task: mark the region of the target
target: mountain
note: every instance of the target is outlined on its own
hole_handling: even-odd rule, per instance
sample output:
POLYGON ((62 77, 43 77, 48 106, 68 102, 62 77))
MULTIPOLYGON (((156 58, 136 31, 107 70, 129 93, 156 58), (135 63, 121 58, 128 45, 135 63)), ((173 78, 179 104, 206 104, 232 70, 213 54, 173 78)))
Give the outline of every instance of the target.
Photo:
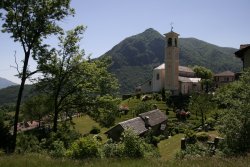
MULTIPOLYGON (((127 93, 131 93, 137 85, 142 83, 152 78, 152 72, 153 68, 164 62, 164 51, 165 43, 164 36, 155 30, 151 28, 137 35, 132 36, 125 39, 115 46, 109 51, 99 58, 101 58, 109 55, 112 59, 112 64, 110 70, 118 79, 121 86, 120 91, 122 94, 127 93)), ((234 52, 238 49, 232 48, 221 47, 193 38, 179 38, 180 50, 180 65, 186 66, 190 66, 199 65, 211 69, 214 73, 221 72, 226 70, 230 70, 235 72, 240 70, 242 68, 241 61, 234 56, 234 52)))
POLYGON ((17 84, 8 80, 4 78, 1 78, 0 76, 0 89, 8 87, 8 86, 17 85, 17 84))
MULTIPOLYGON (((19 89, 19 85, 15 85, 17 86, 10 86, 6 88, 0 89, 0 105, 12 103, 16 103, 18 93, 19 89)), ((25 85, 23 93, 23 96, 22 101, 24 101, 28 98, 35 94, 36 93, 32 90, 34 90, 34 86, 32 85, 25 85)))

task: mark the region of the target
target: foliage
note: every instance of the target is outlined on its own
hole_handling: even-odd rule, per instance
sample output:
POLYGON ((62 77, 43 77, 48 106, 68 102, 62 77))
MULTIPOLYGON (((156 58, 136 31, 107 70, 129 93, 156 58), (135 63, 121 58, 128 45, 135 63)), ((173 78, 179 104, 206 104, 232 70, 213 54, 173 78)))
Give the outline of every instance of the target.
POLYGON ((23 104, 22 108, 22 112, 21 112, 26 120, 38 120, 40 126, 40 123, 43 117, 50 113, 52 107, 51 100, 52 99, 47 99, 49 98, 45 95, 38 95, 40 96, 35 96, 31 98, 30 98, 23 104))
POLYGON ((204 129, 205 122, 205 118, 208 113, 211 109, 215 108, 215 105, 213 101, 212 100, 212 95, 207 94, 203 93, 199 93, 201 94, 193 94, 191 97, 188 108, 191 113, 195 113, 196 117, 197 117, 199 113, 201 116, 201 124, 204 129))
POLYGON ((209 135, 205 132, 198 132, 200 133, 196 133, 196 137, 198 141, 204 142, 208 141, 209 137, 209 135))
POLYGON ((205 86, 205 91, 208 92, 209 92, 209 89, 211 89, 213 81, 213 74, 211 70, 201 66, 194 66, 193 69, 197 77, 201 78, 201 83, 203 90, 205 86))
MULTIPOLYGON (((97 100, 97 104, 95 110, 93 110, 94 114, 98 114, 97 116, 94 115, 100 124, 105 127, 110 127, 114 125, 116 116, 120 115, 118 105, 119 105, 121 101, 119 98, 115 98, 109 95, 107 95, 105 96, 99 97, 97 100)), ((93 113, 91 113, 92 114, 93 116, 93 113)))
POLYGON ((207 152, 207 147, 206 149, 203 145, 197 144, 189 144, 187 145, 185 150, 181 150, 176 154, 176 158, 179 159, 190 159, 200 157, 204 157, 209 154, 207 152))
POLYGON ((72 144, 70 148, 67 152, 66 155, 74 159, 79 159, 92 158, 96 158, 100 156, 99 149, 98 150, 100 143, 98 141, 93 138, 89 137, 82 137, 84 138, 80 138, 74 142, 72 144))
POLYGON ((64 143, 62 141, 56 140, 57 141, 53 141, 52 145, 51 143, 51 148, 49 153, 52 157, 59 158, 65 156, 66 150, 64 146, 64 143))
POLYGON ((137 104, 137 107, 136 105, 133 111, 136 116, 137 116, 142 113, 149 111, 153 109, 153 105, 149 102, 139 102, 141 103, 137 104))
POLYGON ((189 143, 194 144, 196 141, 197 140, 195 132, 192 130, 185 130, 185 138, 187 143, 189 143))
POLYGON ((79 26, 74 29, 62 34, 59 38, 59 49, 53 49, 49 50, 46 48, 37 52, 38 55, 42 55, 38 62, 38 69, 42 71, 43 75, 39 80, 38 88, 46 92, 53 101, 53 110, 54 114, 53 129, 56 133, 57 129, 57 121, 60 113, 65 112, 68 116, 69 112, 75 112, 76 110, 84 112, 86 112, 95 107, 97 98, 98 97, 108 93, 115 94, 115 89, 117 89, 117 85, 116 80, 112 75, 107 72, 107 65, 105 60, 99 61, 93 61, 87 60, 83 57, 84 53, 80 48, 79 43, 81 39, 80 35, 84 32, 84 26, 79 26))
POLYGON ((28 134, 30 135, 23 134, 25 133, 21 133, 19 134, 18 134, 16 150, 19 153, 27 153, 36 152, 40 152, 41 148, 40 149, 38 138, 37 140, 36 136, 32 135, 28 134))
POLYGON ((105 143, 103 146, 102 150, 104 157, 109 158, 122 158, 124 153, 123 154, 124 149, 124 145, 119 143, 114 143, 112 141, 105 143))
POLYGON ((12 143, 11 144, 12 140, 12 137, 10 133, 9 134, 10 129, 5 125, 3 119, 0 118, 0 149, 6 151, 4 152, 8 152, 12 143))
POLYGON ((219 104, 220 107, 224 107, 225 110, 220 120, 221 125, 219 131, 225 135, 225 140, 224 140, 226 148, 227 152, 231 154, 235 154, 248 152, 250 148, 250 139, 249 141, 250 135, 250 96, 250 69, 248 69, 242 73, 240 80, 225 86, 219 89, 216 93, 215 99, 219 104))
POLYGON ((93 126, 89 133, 92 134, 99 134, 100 132, 100 128, 99 128, 95 126, 93 126))

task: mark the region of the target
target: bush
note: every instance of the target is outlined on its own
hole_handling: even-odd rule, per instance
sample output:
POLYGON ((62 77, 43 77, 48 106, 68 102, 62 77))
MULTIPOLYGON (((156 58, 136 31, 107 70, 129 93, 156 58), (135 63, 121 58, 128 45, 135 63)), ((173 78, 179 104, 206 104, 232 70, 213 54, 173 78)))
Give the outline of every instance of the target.
POLYGON ((111 158, 122 158, 124 153, 123 154, 124 149, 124 145, 116 143, 111 143, 113 142, 104 144, 102 151, 103 151, 104 157, 111 158))
POLYGON ((100 132, 100 128, 99 128, 95 126, 93 126, 89 133, 92 134, 99 134, 100 132))
POLYGON ((210 126, 210 128, 213 128, 215 126, 216 120, 214 118, 210 117, 205 121, 207 122, 204 122, 210 126))
POLYGON ((49 152, 52 157, 59 158, 64 156, 66 152, 66 150, 64 146, 64 143, 61 141, 57 141, 59 140, 55 141, 52 143, 50 152, 49 152))
POLYGON ((19 135, 18 133, 17 142, 16 151, 19 153, 36 152, 40 152, 39 142, 37 138, 33 135, 25 135, 24 133, 20 133, 19 135))
POLYGON ((93 138, 89 137, 84 137, 77 140, 72 144, 70 149, 67 152, 67 156, 68 156, 75 159, 90 158, 95 158, 100 156, 98 148, 99 148, 99 142, 93 138))
POLYGON ((153 109, 152 104, 148 102, 143 102, 139 103, 134 109, 134 112, 136 116, 137 116, 142 113, 149 111, 153 109))
POLYGON ((196 158, 199 157, 203 157, 207 155, 208 155, 207 148, 204 147, 204 146, 196 144, 189 144, 191 145, 187 145, 186 149, 184 150, 179 151, 176 155, 176 158, 179 159, 186 159, 196 157, 196 158))
POLYGON ((204 142, 208 141, 209 137, 209 135, 207 133, 203 132, 199 133, 197 133, 196 136, 197 140, 203 142, 204 142))
POLYGON ((186 130, 185 132, 185 136, 187 143, 189 143, 194 144, 196 141, 196 135, 193 130, 186 130))

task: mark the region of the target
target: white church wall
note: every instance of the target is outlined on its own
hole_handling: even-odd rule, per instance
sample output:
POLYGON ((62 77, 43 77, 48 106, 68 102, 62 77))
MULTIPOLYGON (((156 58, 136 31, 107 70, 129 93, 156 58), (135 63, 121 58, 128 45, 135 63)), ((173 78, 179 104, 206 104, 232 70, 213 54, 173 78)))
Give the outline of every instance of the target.
POLYGON ((165 81, 165 70, 163 69, 154 69, 153 72, 153 77, 152 82, 153 80, 152 84, 153 92, 158 92, 162 90, 163 87, 164 89, 165 81))

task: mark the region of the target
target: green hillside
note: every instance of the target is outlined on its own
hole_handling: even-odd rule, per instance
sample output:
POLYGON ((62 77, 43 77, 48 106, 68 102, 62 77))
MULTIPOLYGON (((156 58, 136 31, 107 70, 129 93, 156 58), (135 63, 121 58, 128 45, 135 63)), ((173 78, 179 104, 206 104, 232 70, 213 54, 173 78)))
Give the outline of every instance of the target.
MULTIPOLYGON (((115 74, 118 79, 121 86, 120 93, 128 93, 132 92, 137 85, 142 83, 151 78, 153 68, 160 64, 164 62, 164 49, 165 43, 163 35, 151 28, 142 33, 127 38, 122 41, 105 54, 104 56, 112 56, 112 63, 110 71, 115 74)), ((180 65, 190 66, 197 65, 205 66, 215 72, 221 72, 227 70, 235 71, 240 71, 241 67, 241 63, 239 59, 235 58, 234 53, 237 49, 231 48, 220 47, 194 38, 180 38, 180 65)))
MULTIPOLYGON (((19 85, 17 86, 11 86, 6 88, 0 89, 0 105, 5 104, 12 103, 16 103, 18 93, 19 89, 19 85)), ((24 91, 23 94, 23 99, 22 99, 23 101, 29 97, 30 97, 34 94, 33 90, 34 86, 32 85, 25 85, 24 91)))

